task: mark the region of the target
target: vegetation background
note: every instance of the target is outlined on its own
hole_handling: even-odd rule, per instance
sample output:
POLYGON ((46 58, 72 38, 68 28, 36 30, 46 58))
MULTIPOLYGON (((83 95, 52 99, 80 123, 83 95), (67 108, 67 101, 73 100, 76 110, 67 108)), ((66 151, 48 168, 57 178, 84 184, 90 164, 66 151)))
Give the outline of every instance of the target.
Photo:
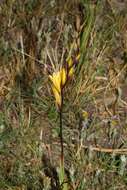
POLYGON ((54 98, 50 87, 49 74, 53 72, 53 67, 65 62, 68 55, 75 57, 75 51, 71 48, 71 44, 76 41, 81 56, 80 60, 75 69, 74 75, 66 87, 64 94, 63 126, 66 176, 68 185, 68 189, 77 190, 110 190, 123 190, 127 189, 127 104, 127 0, 121 0, 42 0, 1 0, 0 3, 0 190, 55 190, 60 189, 59 181, 57 172, 59 165, 60 148, 59 135, 59 120, 54 98))

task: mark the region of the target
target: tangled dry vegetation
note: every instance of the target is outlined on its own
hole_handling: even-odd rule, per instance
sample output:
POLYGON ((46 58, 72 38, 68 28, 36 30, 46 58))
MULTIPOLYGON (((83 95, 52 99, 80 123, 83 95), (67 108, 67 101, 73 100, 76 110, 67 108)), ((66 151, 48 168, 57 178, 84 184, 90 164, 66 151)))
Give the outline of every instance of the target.
POLYGON ((100 1, 88 0, 25 0, 0 0, 0 67, 0 190, 56 190, 62 189, 59 180, 58 173, 60 150, 58 113, 50 86, 49 75, 55 70, 53 68, 65 63, 68 56, 75 58, 75 48, 74 43, 80 54, 80 59, 75 68, 75 72, 65 89, 64 94, 63 119, 63 132, 66 181, 68 185, 68 189, 77 190, 83 190, 87 189, 92 190, 116 189, 123 190, 127 189, 127 138, 126 140, 127 132, 127 0, 104 0, 100 1))

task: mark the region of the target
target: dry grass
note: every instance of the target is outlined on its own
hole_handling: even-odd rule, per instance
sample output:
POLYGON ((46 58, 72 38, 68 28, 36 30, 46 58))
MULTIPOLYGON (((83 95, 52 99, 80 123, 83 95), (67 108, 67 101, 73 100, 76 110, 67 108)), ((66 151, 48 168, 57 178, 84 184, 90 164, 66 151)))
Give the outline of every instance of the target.
POLYGON ((72 43, 76 42, 80 51, 81 57, 75 71, 75 74, 66 87, 64 95, 63 126, 65 158, 65 167, 69 188, 75 190, 83 190, 87 189, 92 190, 117 189, 121 190, 126 189, 127 183, 127 171, 126 173, 127 161, 126 152, 127 144, 126 136, 127 118, 127 25, 127 1, 106 0, 100 1, 75 1, 40 0, 8 1, 0 1, 0 16, 1 22, 0 35, 0 56, 1 60, 0 69, 0 190, 56 190, 61 188, 59 182, 57 171, 59 164, 60 149, 59 134, 59 121, 54 99, 50 88, 48 75, 53 72, 54 66, 66 63, 66 59, 70 53, 75 58, 75 50, 71 48, 72 43), (86 115, 82 115, 85 110, 86 115))

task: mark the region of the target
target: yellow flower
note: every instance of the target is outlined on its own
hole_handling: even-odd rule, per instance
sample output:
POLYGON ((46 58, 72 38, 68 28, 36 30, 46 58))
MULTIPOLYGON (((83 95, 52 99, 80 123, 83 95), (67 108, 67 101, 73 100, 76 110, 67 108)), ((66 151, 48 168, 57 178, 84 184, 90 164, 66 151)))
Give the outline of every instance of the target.
MULTIPOLYGON (((49 77, 52 83, 52 88, 55 99, 58 106, 61 106, 61 99, 62 101, 61 93, 62 89, 64 86, 66 82, 68 77, 71 77, 74 73, 74 68, 73 63, 74 65, 72 57, 71 57, 67 59, 68 68, 67 69, 63 67, 61 68, 57 71, 53 72, 53 74, 51 75, 49 75, 49 77)), ((76 58, 78 60, 80 58, 80 54, 78 54, 76 58)))
POLYGON ((80 58, 80 52, 76 57, 77 62, 80 58))
POLYGON ((69 68, 73 66, 73 61, 71 56, 67 61, 69 68))
POLYGON ((82 111, 83 120, 84 118, 85 120, 88 119, 89 115, 87 111, 82 111))
POLYGON ((72 77, 74 73, 74 67, 72 67, 69 69, 68 76, 71 77, 72 77))
POLYGON ((59 71, 55 72, 51 75, 49 77, 52 82, 52 88, 55 99, 58 106, 61 106, 61 98, 62 100, 61 93, 62 87, 63 87, 66 81, 66 73, 65 68, 61 68, 59 71))
POLYGON ((71 56, 67 61, 68 65, 68 76, 71 77, 74 73, 73 60, 71 56))

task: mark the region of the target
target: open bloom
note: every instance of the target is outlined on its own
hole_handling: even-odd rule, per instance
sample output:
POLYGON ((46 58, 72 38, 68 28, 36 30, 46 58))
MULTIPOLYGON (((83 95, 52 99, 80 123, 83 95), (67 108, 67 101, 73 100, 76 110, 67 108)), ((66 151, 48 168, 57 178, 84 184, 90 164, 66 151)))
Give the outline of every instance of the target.
MULTIPOLYGON (((66 69, 63 67, 58 70, 59 71, 54 71, 52 75, 49 75, 49 77, 52 83, 52 89, 56 102, 56 104, 60 107, 61 107, 62 99, 62 91, 66 83, 68 78, 72 77, 72 76, 74 73, 74 62, 72 58, 69 58, 67 61, 67 69, 66 69)), ((76 58, 76 61, 78 61, 80 57, 80 56, 79 54, 76 58)))
POLYGON ((56 102, 59 107, 61 106, 62 99, 61 94, 62 89, 66 82, 66 73, 65 68, 62 68, 58 71, 53 72, 53 74, 49 76, 49 77, 52 82, 52 88, 53 92, 56 102))

